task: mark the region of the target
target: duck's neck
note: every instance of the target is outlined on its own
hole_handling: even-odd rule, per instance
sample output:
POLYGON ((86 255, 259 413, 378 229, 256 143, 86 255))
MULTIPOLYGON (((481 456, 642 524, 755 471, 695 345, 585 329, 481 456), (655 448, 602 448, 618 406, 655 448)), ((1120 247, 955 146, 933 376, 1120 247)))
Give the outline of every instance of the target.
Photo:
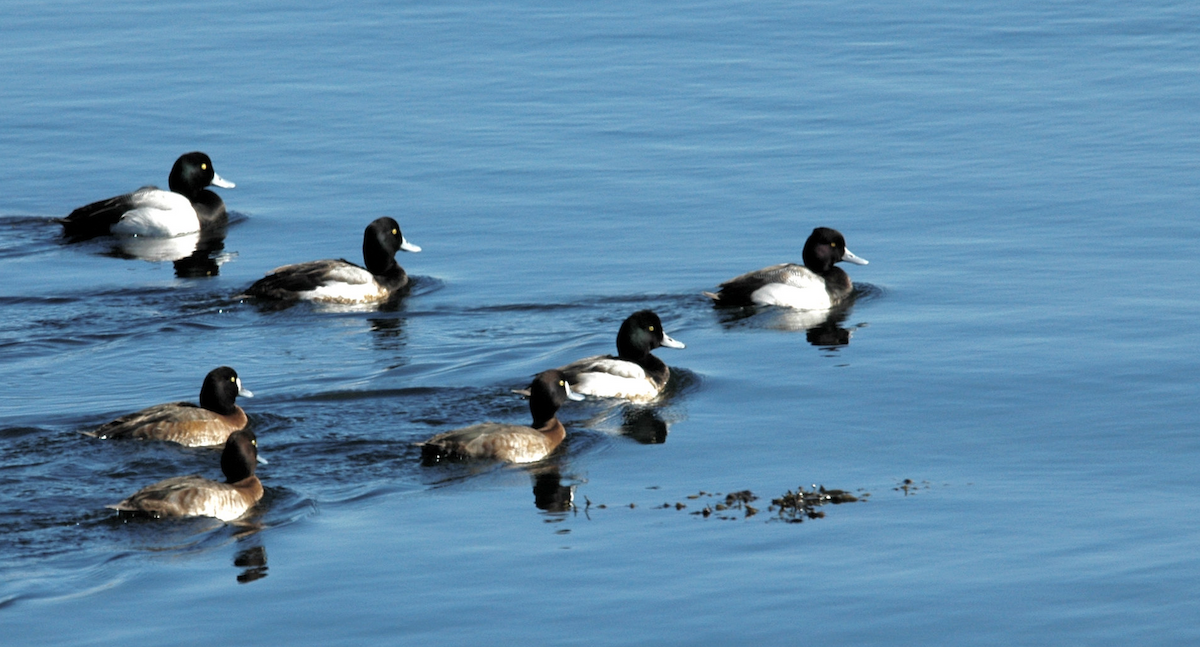
POLYGON ((853 291, 853 286, 849 276, 845 271, 838 267, 834 266, 822 275, 825 281, 826 290, 834 300, 839 300, 849 295, 853 291))
POLYGON ((556 416, 559 406, 552 402, 544 402, 537 398, 535 393, 529 402, 533 421, 532 427, 539 430, 548 425, 557 423, 556 416))
POLYGON ((374 275, 391 277, 398 275, 403 275, 403 271, 395 260, 393 255, 382 249, 374 245, 364 245, 363 252, 365 268, 374 275))
POLYGON ((203 386, 200 394, 199 403, 202 408, 209 410, 221 415, 231 415, 239 409, 231 398, 217 392, 223 385, 210 388, 210 384, 206 382, 203 386))
POLYGON ((618 358, 638 363, 641 363, 646 357, 652 357, 649 350, 640 348, 624 338, 624 336, 620 336, 617 340, 618 358))
POLYGON ((557 447, 565 438, 565 428, 557 418, 553 418, 539 425, 535 423, 534 428, 545 436, 552 447, 557 447))

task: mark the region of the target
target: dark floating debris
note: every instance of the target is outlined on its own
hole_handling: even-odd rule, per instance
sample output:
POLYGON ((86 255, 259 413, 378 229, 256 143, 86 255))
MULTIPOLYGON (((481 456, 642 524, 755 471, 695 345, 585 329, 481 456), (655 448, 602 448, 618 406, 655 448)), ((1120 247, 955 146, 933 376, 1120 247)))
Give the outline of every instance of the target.
POLYGON ((815 508, 828 504, 839 504, 859 501, 859 498, 843 490, 832 489, 828 490, 823 487, 814 485, 812 491, 807 491, 801 486, 795 492, 789 491, 781 497, 772 500, 772 505, 769 509, 778 513, 778 518, 789 523, 799 523, 807 519, 823 518, 825 514, 815 508))
MULTIPOLYGON (((827 489, 823 486, 813 485, 811 490, 806 490, 803 486, 772 500, 768 510, 776 513, 776 517, 769 518, 768 521, 781 520, 791 523, 799 523, 807 519, 823 518, 826 514, 817 508, 829 504, 835 505, 868 500, 871 494, 860 490, 857 495, 841 489, 827 489)), ((761 509, 750 504, 760 498, 748 489, 722 495, 718 492, 707 492, 702 490, 698 494, 686 495, 686 501, 696 501, 703 498, 711 499, 701 507, 688 513, 705 518, 714 517, 724 520, 746 519, 759 513, 761 509), (733 514, 739 510, 741 515, 733 514)), ((660 505, 653 505, 652 509, 668 510, 672 508, 678 511, 688 509, 690 504, 679 501, 673 503, 665 502, 660 505)), ((910 480, 905 480, 896 490, 905 489, 906 493, 919 487, 910 480)), ((637 507, 637 503, 629 503, 628 508, 633 509, 637 507)), ((606 509, 604 504, 593 506, 598 509, 606 509)), ((594 505, 585 497, 589 508, 594 505)))
POLYGON ((928 481, 915 482, 911 479, 906 478, 899 482, 897 486, 893 490, 903 492, 905 496, 914 495, 921 489, 930 489, 931 485, 928 481))
MULTIPOLYGON (((732 510, 742 510, 744 514, 743 518, 748 518, 758 513, 758 509, 748 504, 759 498, 749 490, 744 490, 726 495, 722 503, 707 505, 702 509, 691 514, 707 518, 716 513, 732 510)), ((688 496, 689 499, 705 496, 710 497, 721 495, 702 491, 696 497, 688 496)), ((718 514, 716 518, 728 520, 736 519, 736 516, 725 514, 718 514)), ((676 509, 687 507, 677 503, 676 509)))

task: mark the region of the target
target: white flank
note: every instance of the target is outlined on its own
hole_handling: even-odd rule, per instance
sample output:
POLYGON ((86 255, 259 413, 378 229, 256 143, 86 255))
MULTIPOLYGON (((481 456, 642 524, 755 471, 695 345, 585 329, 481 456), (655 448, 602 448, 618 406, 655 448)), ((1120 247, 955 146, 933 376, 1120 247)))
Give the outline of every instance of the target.
POLYGON ((804 287, 799 287, 777 283, 770 283, 760 288, 751 294, 751 299, 754 303, 762 305, 777 305, 802 310, 827 310, 833 305, 822 280, 819 284, 814 283, 804 287))
POLYGON ((199 219, 190 201, 185 197, 177 193, 155 189, 142 189, 134 193, 134 202, 139 206, 125 213, 120 220, 111 229, 112 233, 119 235, 167 238, 198 232, 200 228, 199 219))
POLYGON ((348 304, 373 302, 387 299, 388 292, 378 284, 373 275, 365 269, 353 265, 340 263, 327 273, 324 284, 313 290, 297 293, 300 299, 322 302, 348 304))
POLYGON ((367 284, 333 283, 323 285, 313 290, 297 293, 301 299, 322 302, 346 304, 363 303, 378 301, 385 299, 388 293, 373 281, 367 284))
POLYGON ((588 372, 579 374, 576 382, 572 387, 573 392, 600 397, 611 397, 642 401, 651 400, 658 396, 658 391, 650 380, 643 374, 639 377, 630 377, 601 372, 588 372))

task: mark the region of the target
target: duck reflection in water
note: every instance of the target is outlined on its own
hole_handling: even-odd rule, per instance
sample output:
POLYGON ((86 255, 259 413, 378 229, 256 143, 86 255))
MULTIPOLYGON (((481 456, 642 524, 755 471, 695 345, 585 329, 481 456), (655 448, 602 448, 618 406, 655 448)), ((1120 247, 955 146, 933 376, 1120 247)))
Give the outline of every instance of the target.
POLYGON ((747 306, 721 309, 720 324, 727 329, 749 327, 792 332, 804 331, 809 344, 819 347, 833 347, 849 345, 853 330, 845 327, 844 323, 849 316, 855 302, 862 292, 857 289, 837 306, 827 310, 799 310, 769 306, 747 306))
POLYGON ((557 465, 548 465, 539 468, 530 470, 535 506, 540 510, 551 513, 560 513, 569 512, 574 509, 574 500, 575 484, 564 485, 562 475, 557 465))
POLYGON ((201 278, 217 276, 221 266, 229 257, 224 252, 224 242, 227 228, 224 224, 206 230, 169 238, 137 237, 120 237, 113 239, 109 255, 117 258, 139 260, 150 262, 172 262, 177 278, 201 278))
POLYGON ((267 555, 264 545, 252 545, 238 551, 233 560, 233 564, 236 568, 243 569, 236 577, 237 582, 241 584, 252 582, 267 576, 267 555))

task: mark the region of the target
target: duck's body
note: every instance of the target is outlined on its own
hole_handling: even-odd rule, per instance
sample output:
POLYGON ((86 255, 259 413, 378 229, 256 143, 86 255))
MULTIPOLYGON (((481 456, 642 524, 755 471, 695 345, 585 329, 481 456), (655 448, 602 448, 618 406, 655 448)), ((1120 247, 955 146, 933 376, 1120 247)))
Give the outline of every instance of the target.
POLYGON ((248 423, 247 415, 235 402, 237 396, 252 397, 253 393, 243 388, 239 377, 231 367, 220 367, 207 374, 201 390, 199 406, 188 402, 176 402, 157 405, 123 416, 87 433, 98 438, 128 438, 169 441, 189 446, 219 446, 224 444, 232 433, 244 429, 248 423))
POLYGON ((218 195, 207 189, 208 185, 232 189, 235 185, 217 175, 208 156, 200 151, 182 155, 175 163, 169 177, 169 191, 152 186, 146 186, 130 193, 99 201, 78 208, 60 221, 64 228, 64 235, 75 240, 83 240, 109 234, 158 238, 168 238, 190 234, 225 224, 228 218, 224 203, 218 195))
POLYGON ((421 249, 405 240, 395 219, 384 217, 373 221, 364 232, 363 254, 366 267, 360 266, 343 259, 314 261, 287 265, 276 269, 249 287, 242 296, 281 301, 304 300, 325 303, 351 304, 374 303, 389 300, 409 286, 410 278, 395 260, 395 253, 399 250, 417 252, 421 249))
POLYGON ((126 515, 150 516, 156 518, 206 516, 228 521, 242 517, 263 497, 263 486, 254 472, 257 459, 256 439, 250 429, 233 433, 226 442, 221 459, 222 470, 226 477, 226 482, 217 482, 195 475, 166 479, 142 489, 119 503, 107 506, 126 515))
POLYGON ((618 354, 594 356, 578 360, 558 369, 564 374, 574 392, 591 396, 620 398, 642 402, 652 400, 660 394, 667 383, 670 375, 669 367, 650 352, 658 347, 685 348, 684 344, 666 335, 659 317, 649 309, 633 313, 624 321, 617 335, 618 354))
POLYGON ((495 460, 513 463, 529 463, 541 460, 554 451, 565 440, 566 430, 556 416, 557 411, 565 400, 579 400, 583 397, 572 392, 564 376, 556 370, 540 373, 529 386, 529 400, 533 421, 532 426, 487 422, 439 434, 421 443, 423 461, 427 464, 435 464, 444 460, 495 460))
POLYGON ((744 274, 722 283, 716 293, 704 292, 719 306, 777 305, 802 310, 826 310, 838 305, 852 293, 853 285, 848 275, 834 264, 843 261, 866 266, 867 261, 856 256, 846 248, 844 237, 837 230, 821 227, 815 229, 806 242, 803 251, 804 264, 782 263, 744 274))

